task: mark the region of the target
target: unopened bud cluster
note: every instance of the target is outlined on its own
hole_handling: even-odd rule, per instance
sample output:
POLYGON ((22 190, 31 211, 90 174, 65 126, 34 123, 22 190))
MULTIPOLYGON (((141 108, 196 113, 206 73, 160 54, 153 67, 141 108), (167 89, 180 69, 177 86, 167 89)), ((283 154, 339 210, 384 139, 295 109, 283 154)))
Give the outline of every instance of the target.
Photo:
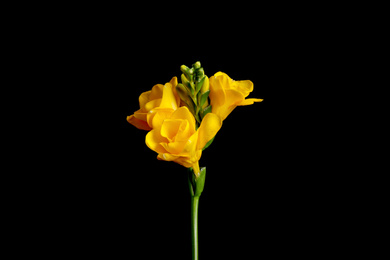
POLYGON ((178 94, 183 102, 189 109, 194 116, 199 126, 201 121, 207 113, 211 112, 211 107, 209 104, 208 97, 210 92, 209 89, 209 78, 205 74, 200 62, 198 61, 189 68, 183 64, 180 69, 183 73, 181 76, 181 83, 178 84, 176 88, 178 94))

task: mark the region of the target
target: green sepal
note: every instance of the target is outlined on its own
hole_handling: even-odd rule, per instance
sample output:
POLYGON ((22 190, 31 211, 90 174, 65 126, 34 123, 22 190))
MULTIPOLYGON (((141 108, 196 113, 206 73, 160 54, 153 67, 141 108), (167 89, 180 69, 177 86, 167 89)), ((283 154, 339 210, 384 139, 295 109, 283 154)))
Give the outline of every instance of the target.
POLYGON ((188 168, 188 182, 189 186, 190 194, 193 198, 194 194, 194 186, 195 180, 192 167, 188 168))
POLYGON ((202 167, 200 170, 200 174, 199 177, 196 178, 192 168, 189 168, 189 176, 188 181, 189 185, 190 193, 192 197, 199 197, 203 191, 205 182, 206 172, 206 167, 202 167))
POLYGON ((208 106, 202 110, 201 111, 201 115, 202 119, 209 113, 212 111, 212 106, 210 105, 208 106))
POLYGON ((201 96, 199 103, 199 106, 202 107, 203 107, 203 106, 205 103, 209 95, 210 91, 209 89, 208 91, 204 92, 201 96))
POLYGON ((210 105, 208 106, 204 109, 203 110, 203 116, 204 116, 212 111, 212 106, 210 105))
POLYGON ((206 167, 202 167, 200 170, 200 176, 195 179, 196 185, 195 194, 193 195, 199 197, 201 194, 204 188, 206 173, 206 167))
POLYGON ((203 151, 211 145, 215 138, 215 136, 210 140, 209 140, 203 148, 202 151, 203 151))

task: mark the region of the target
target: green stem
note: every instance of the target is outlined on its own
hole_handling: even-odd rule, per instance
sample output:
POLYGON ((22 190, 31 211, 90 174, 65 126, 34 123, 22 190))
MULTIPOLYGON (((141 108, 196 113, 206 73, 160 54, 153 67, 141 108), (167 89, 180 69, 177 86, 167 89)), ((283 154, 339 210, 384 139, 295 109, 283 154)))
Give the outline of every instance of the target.
POLYGON ((191 196, 191 204, 192 208, 191 213, 192 235, 192 260, 198 260, 198 216, 199 196, 191 196))

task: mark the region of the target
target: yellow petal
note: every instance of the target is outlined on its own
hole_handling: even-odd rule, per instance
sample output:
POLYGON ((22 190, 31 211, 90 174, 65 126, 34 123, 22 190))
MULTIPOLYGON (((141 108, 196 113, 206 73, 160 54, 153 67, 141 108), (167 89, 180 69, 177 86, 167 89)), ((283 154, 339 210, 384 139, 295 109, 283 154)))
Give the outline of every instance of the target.
POLYGON ((174 95, 176 99, 176 103, 179 107, 181 102, 181 101, 180 97, 177 92, 176 89, 177 84, 178 86, 178 82, 177 77, 173 77, 170 82, 170 83, 172 86, 174 95))
POLYGON ((175 162, 183 166, 188 168, 191 167, 192 167, 193 163, 190 159, 189 161, 189 157, 181 156, 180 156, 175 159, 174 158, 174 162, 175 162))
POLYGON ((156 107, 159 107, 161 103, 161 99, 155 99, 153 100, 152 100, 146 103, 144 109, 145 107, 145 111, 149 111, 156 107))
POLYGON ((175 138, 178 132, 183 121, 184 120, 178 119, 167 119, 163 121, 161 129, 161 134, 162 136, 167 138, 170 142, 174 141, 175 138))
POLYGON ((195 131, 195 119, 194 117, 187 107, 184 106, 179 108, 171 114, 171 119, 178 119, 187 120, 189 124, 189 133, 192 135, 195 131))
POLYGON ((240 106, 251 105, 255 102, 262 102, 263 100, 264 99, 248 98, 250 99, 246 99, 239 104, 238 105, 240 106))
POLYGON ((149 126, 153 128, 161 128, 162 124, 165 119, 169 119, 174 111, 174 110, 169 108, 165 108, 157 107, 150 111, 149 112, 147 115, 147 121, 149 126))
POLYGON ((160 84, 156 84, 152 89, 149 97, 151 101, 152 100, 157 99, 161 99, 163 95, 163 89, 164 85, 160 84))
POLYGON ((234 81, 233 87, 241 93, 242 93, 244 97, 247 97, 253 90, 253 82, 249 80, 244 80, 240 81, 234 81))
POLYGON ((177 77, 173 77, 170 82, 170 83, 174 89, 177 85, 178 83, 177 77))
POLYGON ((181 155, 182 152, 186 144, 186 141, 178 142, 174 141, 176 142, 166 143, 160 143, 162 146, 168 153, 173 154, 178 156, 181 155))
POLYGON ((233 80, 225 73, 221 72, 217 72, 214 76, 215 76, 215 78, 219 80, 222 85, 226 88, 227 88, 231 87, 229 86, 232 82, 233 80))
POLYGON ((217 115, 212 113, 208 113, 203 119, 200 126, 197 131, 199 133, 197 142, 198 142, 197 146, 197 150, 202 150, 203 148, 207 143, 209 141, 213 138, 220 129, 222 125, 222 119, 218 116, 217 115))
POLYGON ((147 113, 141 111, 143 110, 141 109, 135 112, 134 113, 134 117, 140 120, 147 122, 147 113))
POLYGON ((176 110, 178 106, 175 95, 174 95, 173 91, 173 87, 171 83, 167 83, 166 85, 165 83, 163 90, 163 94, 161 102, 160 107, 165 108, 171 108, 175 110, 176 110))
POLYGON ((209 79, 206 75, 203 83, 203 84, 201 88, 201 94, 202 94, 209 90, 209 79))
POLYGON ((167 139, 161 136, 159 132, 161 130, 159 129, 153 129, 146 135, 145 142, 148 147, 152 150, 158 153, 165 153, 167 152, 160 143, 167 143, 168 141, 167 139))
POLYGON ((175 138, 175 141, 180 141, 178 142, 187 141, 191 135, 195 132, 195 128, 194 126, 190 127, 190 124, 188 120, 182 120, 182 122, 175 138))
POLYGON ((198 135, 198 131, 196 131, 187 141, 185 146, 182 152, 183 155, 189 157, 189 161, 190 160, 194 162, 200 159, 200 158, 201 157, 197 158, 197 151, 198 135))
POLYGON ((189 154, 182 154, 176 159, 173 161, 188 168, 191 167, 193 167, 196 162, 198 162, 201 157, 202 152, 203 151, 199 150, 194 153, 195 156, 190 157, 189 154))
POLYGON ((146 122, 137 118, 133 115, 129 116, 128 115, 127 120, 128 122, 133 125, 139 129, 143 130, 147 130, 148 131, 152 129, 146 122))
POLYGON ((212 110, 212 114, 213 113, 219 116, 224 120, 225 120, 228 115, 234 110, 234 108, 244 100, 244 96, 238 91, 233 89, 228 89, 224 92, 226 92, 226 96, 224 104, 220 105, 214 105, 211 99, 212 110))
POLYGON ((150 101, 150 95, 151 91, 147 91, 145 92, 144 92, 140 95, 139 100, 140 109, 141 108, 145 108, 143 107, 147 104, 146 103, 150 101))
POLYGON ((210 92, 209 96, 211 101, 211 105, 214 106, 222 106, 225 102, 225 92, 223 87, 221 84, 220 80, 217 79, 216 76, 218 73, 216 75, 211 77, 209 80, 209 88, 210 92))
POLYGON ((158 153, 157 159, 167 161, 173 161, 177 159, 179 157, 168 153, 160 153, 159 155, 158 153))
POLYGON ((194 172, 197 178, 198 176, 199 178, 200 172, 199 165, 199 161, 196 161, 192 166, 194 172))

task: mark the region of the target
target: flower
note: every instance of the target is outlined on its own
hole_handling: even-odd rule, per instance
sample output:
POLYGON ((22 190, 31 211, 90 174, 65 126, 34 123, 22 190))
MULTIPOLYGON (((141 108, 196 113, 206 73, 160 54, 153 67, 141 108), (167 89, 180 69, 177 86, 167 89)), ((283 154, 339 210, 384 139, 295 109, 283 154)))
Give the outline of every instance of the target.
MULTIPOLYGON (((127 117, 127 121, 131 124, 140 129, 149 131, 153 129, 153 122, 154 118, 159 119, 158 115, 163 113, 168 115, 173 113, 180 105, 180 98, 177 94, 175 89, 178 83, 177 78, 173 77, 170 82, 166 83, 165 85, 159 84, 155 85, 152 90, 144 92, 140 95, 139 100, 140 109, 136 111, 133 115, 127 117)), ((158 125, 158 122, 154 123, 158 125)))
POLYGON ((147 146, 152 150, 158 153, 158 160, 173 161, 188 168, 191 166, 198 177, 200 173, 198 162, 201 156, 203 147, 213 138, 222 126, 222 121, 220 117, 212 113, 208 113, 203 119, 198 129, 196 131, 196 124, 194 116, 187 107, 183 106, 174 111, 171 115, 165 114, 160 114, 159 117, 160 125, 156 124, 152 130, 147 134, 145 141, 147 146), (165 118, 161 118, 165 115, 165 118))
POLYGON ((222 118, 224 121, 228 115, 238 106, 252 105, 255 102, 260 102, 264 99, 249 98, 251 99, 245 99, 253 90, 253 84, 250 80, 236 81, 232 80, 228 75, 222 72, 218 72, 210 78, 210 93, 209 95, 212 108, 212 113, 214 113, 222 118))

